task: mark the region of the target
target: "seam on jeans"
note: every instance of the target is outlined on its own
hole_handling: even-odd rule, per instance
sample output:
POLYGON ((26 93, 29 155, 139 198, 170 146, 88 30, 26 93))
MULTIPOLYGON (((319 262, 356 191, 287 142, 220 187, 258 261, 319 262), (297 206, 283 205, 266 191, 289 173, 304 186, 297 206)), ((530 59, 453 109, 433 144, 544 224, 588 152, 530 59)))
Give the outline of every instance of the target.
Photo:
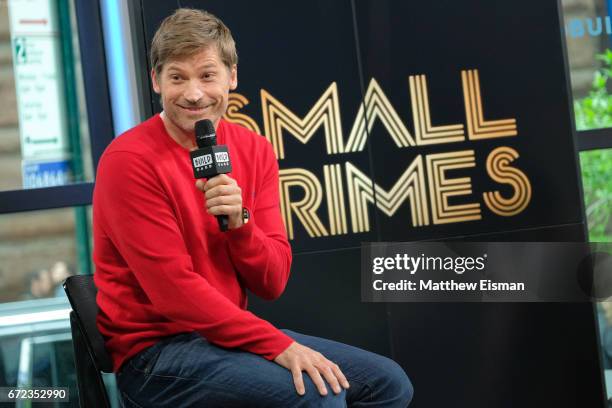
MULTIPOLYGON (((177 376, 167 375, 153 374, 149 374, 149 377, 155 377, 160 379, 169 380, 174 380, 197 381, 201 381, 201 378, 189 378, 177 376)), ((227 391, 228 389, 227 384, 217 383, 213 381, 209 381, 207 380, 204 384, 209 387, 214 387, 220 390, 227 391)), ((234 390, 235 393, 240 393, 240 391, 234 390)))
POLYGON ((164 348, 160 348, 153 356, 152 355, 144 368, 144 373, 147 374, 151 373, 155 366, 164 348))
POLYGON ((145 408, 136 402, 131 398, 125 392, 121 392, 122 398, 138 408, 145 408))
MULTIPOLYGON (((249 394, 245 394, 240 391, 242 390, 237 390, 229 388, 226 384, 217 383, 212 381, 207 381, 202 385, 205 389, 208 387, 224 392, 232 392, 233 394, 237 394, 244 398, 245 402, 249 398, 249 394)), ((155 374, 150 374, 149 377, 156 377, 163 380, 177 380, 175 379, 190 381, 201 381, 201 378, 188 378, 176 376, 163 375, 155 374)), ((140 408, 145 408, 143 407, 137 406, 140 408)))
POLYGON ((184 377, 169 375, 163 375, 159 374, 149 373, 148 376, 150 377, 154 377, 172 379, 178 379, 190 381, 196 381, 200 379, 196 378, 192 378, 184 377))
POLYGON ((129 363, 131 369, 135 372, 142 374, 145 378, 154 377, 174 379, 179 379, 191 381, 198 380, 196 377, 192 378, 178 376, 168 375, 156 374, 151 372, 151 370, 148 371, 146 370, 150 362, 148 362, 144 369, 139 368, 135 366, 131 363, 133 362, 131 360, 129 363))
POLYGON ((147 369, 149 364, 143 369, 136 367, 130 362, 131 368, 135 371, 144 375, 145 378, 154 377, 164 378, 175 379, 179 379, 191 381, 198 380, 198 378, 191 378, 178 376, 168 375, 164 375, 152 373, 151 370, 145 370, 147 369))

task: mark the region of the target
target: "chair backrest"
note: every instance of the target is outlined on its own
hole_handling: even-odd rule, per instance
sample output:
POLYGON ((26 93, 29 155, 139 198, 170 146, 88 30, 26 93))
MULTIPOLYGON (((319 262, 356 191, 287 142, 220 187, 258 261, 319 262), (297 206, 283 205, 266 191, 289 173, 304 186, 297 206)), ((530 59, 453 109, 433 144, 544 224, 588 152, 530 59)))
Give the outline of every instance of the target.
POLYGON ((96 325, 96 318, 98 311, 96 300, 97 289, 94 284, 92 275, 78 275, 70 277, 64 282, 63 286, 73 310, 70 314, 70 319, 77 375, 77 382, 79 390, 79 398, 81 407, 110 407, 110 405, 102 377, 100 371, 112 372, 112 361, 104 346, 104 340, 96 325))

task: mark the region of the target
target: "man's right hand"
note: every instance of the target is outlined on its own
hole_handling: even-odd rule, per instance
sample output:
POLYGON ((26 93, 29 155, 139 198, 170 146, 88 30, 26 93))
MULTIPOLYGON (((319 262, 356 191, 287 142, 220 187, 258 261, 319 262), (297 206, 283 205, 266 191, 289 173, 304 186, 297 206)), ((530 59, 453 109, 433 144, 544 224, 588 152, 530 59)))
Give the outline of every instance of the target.
POLYGON ((333 391, 338 394, 342 391, 340 384, 347 390, 349 387, 349 383, 337 364, 325 358, 321 353, 293 341, 289 347, 275 358, 274 362, 286 368, 292 372, 294 384, 299 395, 305 395, 305 388, 302 375, 302 371, 306 371, 312 380, 321 395, 327 395, 327 390, 323 378, 329 383, 333 391))

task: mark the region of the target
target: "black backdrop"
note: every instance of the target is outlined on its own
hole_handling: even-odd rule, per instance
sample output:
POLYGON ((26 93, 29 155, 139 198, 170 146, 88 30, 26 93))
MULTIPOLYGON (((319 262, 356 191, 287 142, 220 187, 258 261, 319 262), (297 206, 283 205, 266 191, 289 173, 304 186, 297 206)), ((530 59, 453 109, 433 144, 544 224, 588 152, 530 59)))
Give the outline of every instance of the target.
MULTIPOLYGON (((331 131, 320 126, 305 145, 284 130, 284 158, 278 161, 282 170, 298 169, 311 173, 325 189, 324 165, 339 165, 347 231, 333 235, 325 190, 316 213, 329 236, 312 237, 297 216, 292 215, 294 259, 291 278, 284 296, 270 304, 251 296, 250 309, 280 327, 331 338, 390 356, 402 365, 415 385, 414 407, 603 406, 603 393, 592 304, 369 304, 359 301, 360 242, 369 241, 405 241, 431 239, 459 239, 487 241, 582 241, 587 237, 572 133, 573 122, 557 0, 497 2, 482 0, 412 2, 396 0, 274 1, 219 0, 185 1, 148 0, 135 3, 133 16, 140 31, 140 59, 144 61, 153 34, 161 20, 179 6, 205 9, 220 17, 234 33, 240 58, 238 93, 250 101, 239 112, 248 115, 265 134, 262 89, 302 119, 333 83, 337 88, 343 140, 346 144, 360 108, 364 106, 367 139, 363 150, 328 154, 324 140, 331 131), (462 76, 464 70, 478 70, 484 120, 516 119, 516 135, 436 144, 398 147, 390 136, 400 134, 402 123, 413 139, 416 132, 408 76, 426 75, 432 126, 459 124, 468 132, 462 76), (432 173, 425 170, 428 156, 452 152, 467 152, 473 163, 447 172, 447 178, 470 178, 469 191, 447 199, 450 206, 479 203, 480 219, 439 223, 433 222, 432 173), (483 200, 483 193, 496 190, 507 199, 514 193, 509 184, 495 182, 486 169, 487 157, 500 146, 519 153, 511 165, 528 178, 530 199, 513 215, 498 216, 483 200), (410 200, 401 201, 390 216, 379 209, 394 198, 384 197, 409 165, 422 159, 428 223, 414 226, 410 200), (346 162, 364 174, 374 202, 366 206, 370 229, 354 232, 346 162), (374 78, 379 87, 378 105, 366 96, 374 78), (392 131, 379 118, 397 113, 392 131)), ((301 200, 307 193, 295 186, 288 189, 292 203, 301 200)), ((145 101, 154 113, 160 110, 156 95, 145 101)))

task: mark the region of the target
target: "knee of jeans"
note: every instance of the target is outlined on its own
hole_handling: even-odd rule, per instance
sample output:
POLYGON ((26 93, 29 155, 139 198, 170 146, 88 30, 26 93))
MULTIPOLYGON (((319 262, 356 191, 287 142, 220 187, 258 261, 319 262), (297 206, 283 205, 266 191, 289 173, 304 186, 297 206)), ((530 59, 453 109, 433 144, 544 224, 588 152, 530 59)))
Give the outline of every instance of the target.
POLYGON ((387 375, 387 394, 392 398, 402 402, 401 406, 408 406, 413 397, 414 391, 412 383, 401 366, 391 359, 387 359, 387 363, 384 368, 384 370, 387 375))
POLYGON ((298 405, 302 407, 336 408, 341 408, 346 407, 346 392, 344 389, 338 394, 334 393, 328 385, 328 395, 323 396, 316 390, 310 390, 306 392, 307 393, 300 397, 299 396, 301 404, 298 405))
POLYGON ((412 384, 410 380, 406 375, 404 372, 404 376, 402 380, 400 395, 402 395, 402 398, 405 402, 405 406, 409 405, 413 398, 414 393, 414 389, 412 384))

